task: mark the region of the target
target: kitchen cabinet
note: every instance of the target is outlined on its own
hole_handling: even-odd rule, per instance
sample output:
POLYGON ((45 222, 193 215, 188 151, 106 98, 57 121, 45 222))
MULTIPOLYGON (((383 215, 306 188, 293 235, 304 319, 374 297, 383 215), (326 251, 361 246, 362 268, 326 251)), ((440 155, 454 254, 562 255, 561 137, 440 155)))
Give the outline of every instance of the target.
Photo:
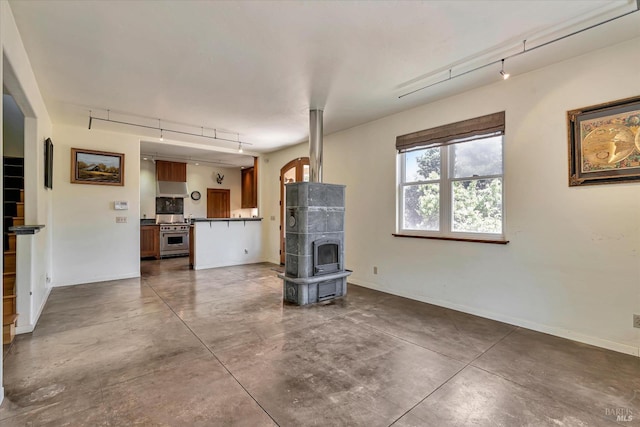
POLYGON ((160 259, 160 229, 159 225, 144 225, 140 227, 140 257, 143 258, 152 257, 156 259, 160 259))
POLYGON ((241 208, 257 208, 257 186, 258 188, 257 179, 257 158, 254 158, 254 167, 243 169, 241 172, 241 208))
POLYGON ((187 182, 186 169, 186 163, 163 161, 158 160, 156 163, 156 176, 158 181, 187 182))

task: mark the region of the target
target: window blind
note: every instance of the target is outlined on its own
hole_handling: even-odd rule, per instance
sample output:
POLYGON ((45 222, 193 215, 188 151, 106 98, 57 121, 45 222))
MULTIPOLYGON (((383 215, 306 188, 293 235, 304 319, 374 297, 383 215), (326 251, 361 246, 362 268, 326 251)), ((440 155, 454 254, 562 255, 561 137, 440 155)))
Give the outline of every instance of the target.
POLYGON ((505 124, 505 111, 500 112, 445 125, 396 137, 396 149, 401 153, 424 148, 438 147, 462 142, 474 139, 479 139, 502 135, 504 134, 505 124))

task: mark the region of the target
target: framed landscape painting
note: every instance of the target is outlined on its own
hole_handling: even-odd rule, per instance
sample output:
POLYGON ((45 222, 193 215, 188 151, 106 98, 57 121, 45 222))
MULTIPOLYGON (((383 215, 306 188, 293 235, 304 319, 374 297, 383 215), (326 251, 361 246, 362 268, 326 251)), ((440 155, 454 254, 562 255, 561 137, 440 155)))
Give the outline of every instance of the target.
POLYGON ((573 186, 640 181, 640 97, 635 97, 603 104, 596 105, 568 112, 569 150, 569 186, 573 186))
POLYGON ((120 186, 124 186, 124 154, 72 148, 71 151, 71 183, 82 184, 107 185, 120 186))

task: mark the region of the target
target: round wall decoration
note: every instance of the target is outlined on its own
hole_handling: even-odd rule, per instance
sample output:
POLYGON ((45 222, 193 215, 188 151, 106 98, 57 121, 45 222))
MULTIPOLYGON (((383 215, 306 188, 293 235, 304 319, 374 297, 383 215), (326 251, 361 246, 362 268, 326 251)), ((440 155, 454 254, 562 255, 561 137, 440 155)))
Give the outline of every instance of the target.
POLYGON ((201 193, 198 191, 192 191, 190 197, 195 201, 200 200, 201 198, 201 193))

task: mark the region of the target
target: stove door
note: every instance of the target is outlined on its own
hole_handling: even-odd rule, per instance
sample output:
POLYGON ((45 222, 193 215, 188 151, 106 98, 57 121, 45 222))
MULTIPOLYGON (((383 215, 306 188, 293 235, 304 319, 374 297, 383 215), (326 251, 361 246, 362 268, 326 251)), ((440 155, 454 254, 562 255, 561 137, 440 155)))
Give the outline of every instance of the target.
POLYGON ((178 232, 174 231, 161 231, 161 243, 160 248, 161 256, 170 255, 188 255, 189 251, 189 242, 188 231, 182 231, 178 232))

